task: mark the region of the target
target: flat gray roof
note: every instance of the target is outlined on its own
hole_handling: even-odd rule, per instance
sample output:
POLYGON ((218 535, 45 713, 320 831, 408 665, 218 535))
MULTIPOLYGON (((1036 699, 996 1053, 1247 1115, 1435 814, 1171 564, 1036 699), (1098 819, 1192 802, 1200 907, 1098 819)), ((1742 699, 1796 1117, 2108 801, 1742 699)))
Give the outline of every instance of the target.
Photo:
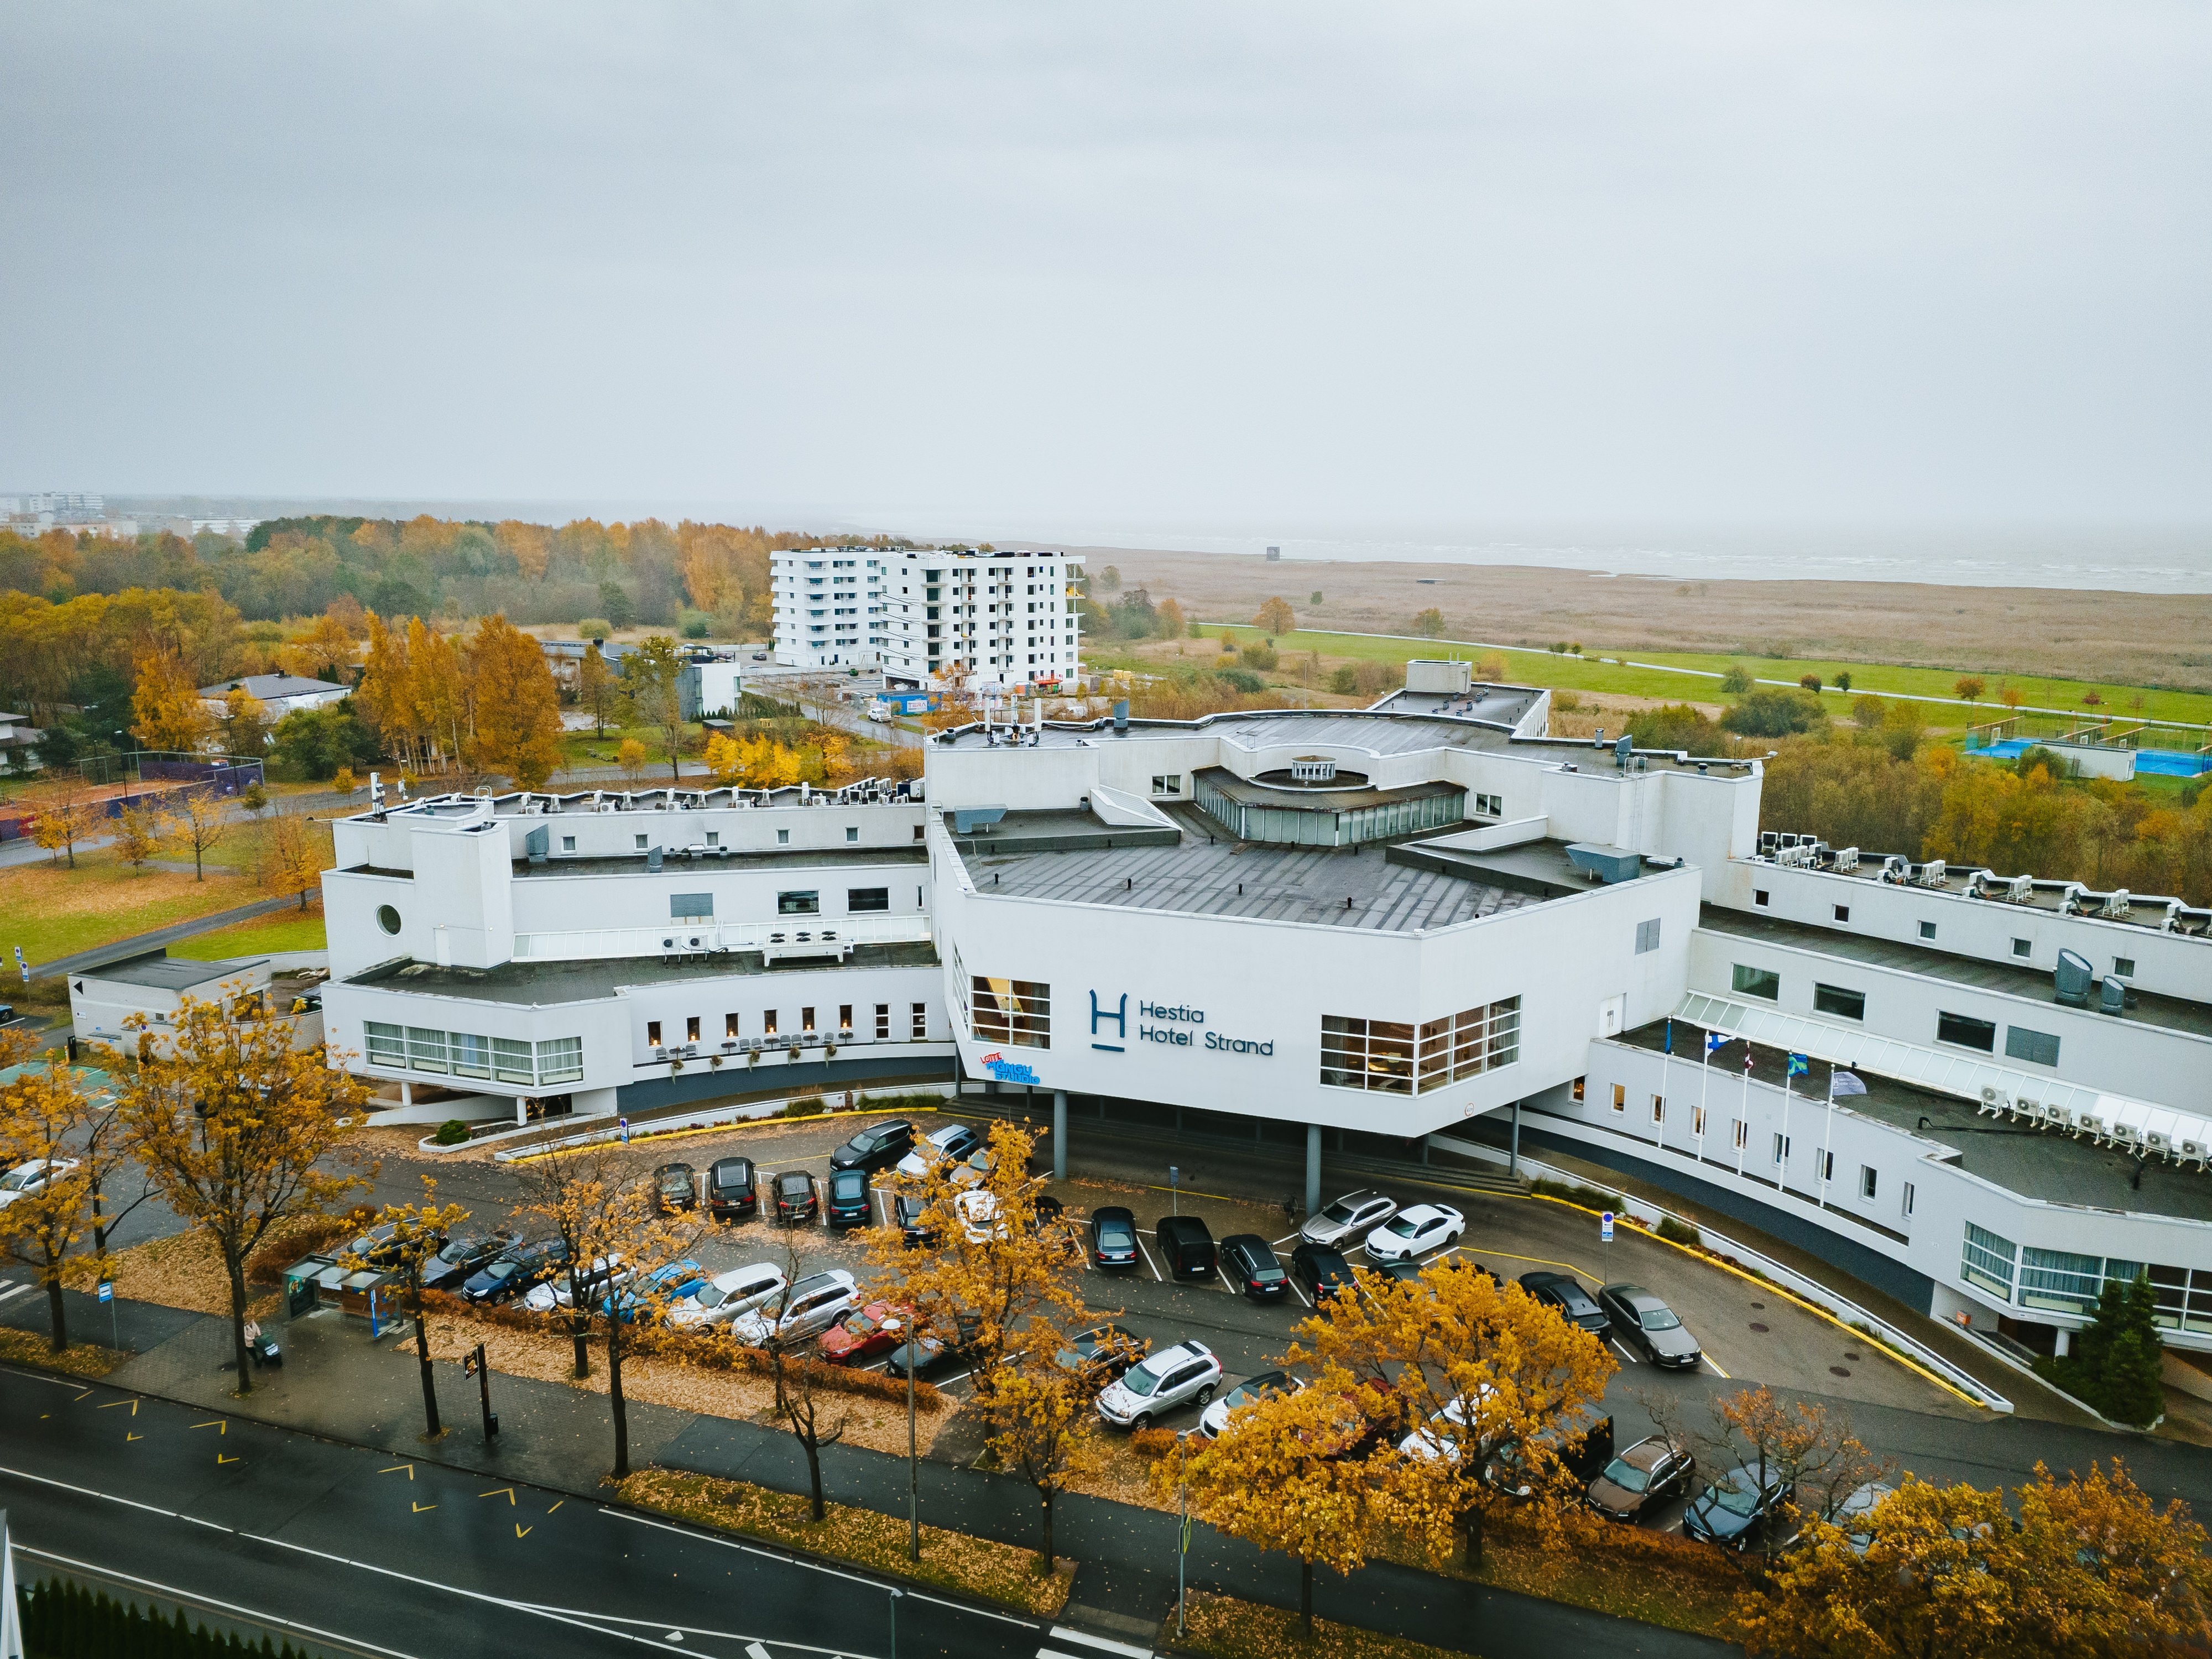
MULTIPOLYGON (((1313 709, 1249 711, 1207 716, 1191 722, 1132 720, 1126 732, 1115 732, 1110 719, 1085 723, 1047 722, 1036 747, 1062 748, 1182 738, 1196 732, 1230 737, 1249 746, 1282 744, 1345 745, 1382 754, 1410 752, 1442 747, 1501 750, 1510 744, 1510 730, 1465 719, 1358 710, 1313 709)), ((931 740, 953 748, 981 749, 988 745, 983 728, 977 724, 931 740)))
MULTIPOLYGON (((1837 1102, 1838 1111, 1851 1111, 1957 1149, 1955 1166, 2027 1198, 2071 1206, 2212 1222, 2212 1175, 2152 1158, 2140 1161, 2125 1151, 1980 1115, 1974 1103, 1856 1069, 1869 1092, 1837 1102)), ((1826 1063, 1815 1061, 1800 1105, 1806 1129, 1792 1128, 1793 1138, 1812 1139, 1825 1108, 1826 1063)), ((1715 1083, 1741 1079, 1746 1044, 1734 1038, 1711 1057, 1710 1068, 1715 1083)), ((1681 1066, 1673 1093, 1696 1087, 1698 1040, 1678 1030, 1674 1048, 1681 1066)), ((1753 1043, 1754 1079, 1772 1084, 1783 1078, 1787 1058, 1784 1050, 1753 1043)), ((1620 1040, 1652 1052, 1662 1050, 1664 1020, 1628 1032, 1620 1040)), ((1848 1203, 1832 1203, 1839 1213, 1857 1213, 1848 1203)), ((1708 1142, 1716 1152, 1722 1151, 1718 1138, 1708 1142)), ((1734 1168, 1732 1157, 1714 1159, 1734 1168)), ((1728 1098, 1723 1090, 1714 1094, 1715 1102, 1728 1098)))
POLYGON ((1541 902, 1539 896, 1453 873, 1394 862, 1376 842, 1358 849, 1306 848, 1235 842, 1192 805, 1165 808, 1182 832, 1176 844, 1022 852, 1000 842, 961 847, 964 866, 980 893, 1148 910, 1335 926, 1373 931, 1403 932, 1449 926, 1541 902))
MULTIPOLYGON (((1826 928, 1707 903, 1701 907, 1700 926, 1713 931, 1823 952, 1848 960, 1906 971, 2056 1005, 2055 986, 2051 972, 1943 951, 1928 945, 1872 939, 1851 933, 1846 927, 1826 928)), ((2150 992, 2136 992, 2136 1006, 2110 1018, 2212 1037, 2212 1006, 2150 992)))
POLYGON ((125 984, 182 993, 208 983, 235 976, 268 961, 269 957, 204 960, 167 957, 165 951, 82 971, 71 977, 125 984))
POLYGON ((934 967, 939 959, 929 941, 856 946, 840 962, 826 957, 785 957, 769 965, 757 951, 665 961, 657 957, 622 957, 571 962, 509 963, 483 969, 404 961, 380 964, 345 981, 345 984, 427 995, 464 998, 527 1006, 602 999, 625 987, 743 977, 774 978, 779 973, 904 966, 934 967))
POLYGON ((542 866, 520 858, 514 861, 514 875, 537 879, 582 875, 696 873, 704 876, 718 872, 788 868, 856 869, 870 866, 927 865, 927 848, 918 843, 875 848, 842 846, 826 848, 732 849, 690 857, 680 849, 665 848, 662 870, 649 872, 647 851, 613 856, 580 856, 550 853, 542 866))

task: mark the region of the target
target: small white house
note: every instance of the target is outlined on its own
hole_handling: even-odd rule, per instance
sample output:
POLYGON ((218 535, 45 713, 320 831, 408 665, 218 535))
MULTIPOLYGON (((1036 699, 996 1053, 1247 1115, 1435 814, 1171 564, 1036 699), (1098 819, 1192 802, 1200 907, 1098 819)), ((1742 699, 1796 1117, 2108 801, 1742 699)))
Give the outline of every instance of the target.
POLYGON ((288 674, 278 673, 244 676, 200 689, 200 694, 211 712, 219 715, 225 712, 228 697, 233 690, 242 689, 264 706, 272 721, 297 708, 319 707, 341 701, 351 695, 349 687, 288 674))
POLYGON ((24 771, 35 770, 40 764, 37 746, 42 733, 29 724, 29 716, 0 711, 0 769, 24 771))
POLYGON ((184 997, 228 1004, 240 997, 267 995, 276 999, 281 1010, 293 1011, 299 1029, 295 1047, 312 1047, 324 1041, 319 986, 289 976, 273 981, 270 957, 201 961, 167 957, 166 949, 158 949, 69 975, 73 1035, 81 1042, 135 1048, 136 1035, 125 1024, 134 1015, 144 1015, 157 1048, 166 1048, 165 1033, 173 1029, 184 997))

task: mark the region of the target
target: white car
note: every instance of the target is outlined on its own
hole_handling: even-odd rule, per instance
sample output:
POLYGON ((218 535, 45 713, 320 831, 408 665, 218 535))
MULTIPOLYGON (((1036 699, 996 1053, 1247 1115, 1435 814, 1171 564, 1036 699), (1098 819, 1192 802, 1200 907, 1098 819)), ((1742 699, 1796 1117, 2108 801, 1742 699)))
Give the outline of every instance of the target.
POLYGON ((817 1335, 860 1304, 856 1280, 845 1270, 831 1270, 799 1280, 782 1293, 754 1310, 738 1316, 732 1323, 732 1334, 739 1342, 750 1346, 761 1346, 774 1338, 789 1341, 817 1335))
POLYGON ((1141 1428, 1164 1414, 1189 1402, 1203 1407, 1211 1401, 1224 1374, 1219 1362, 1204 1344, 1194 1340, 1153 1354, 1131 1368, 1097 1395, 1097 1407, 1103 1419, 1118 1427, 1141 1428))
POLYGON ((954 1208, 959 1218, 967 1241, 972 1244, 982 1244, 993 1237, 1003 1238, 1007 1235, 1004 1220, 994 1220, 998 1207, 995 1196, 988 1192, 976 1189, 961 1192, 954 1198, 954 1208))
POLYGON ((4 1208, 18 1199, 35 1195, 78 1167, 78 1160, 49 1160, 35 1158, 13 1168, 0 1176, 0 1208, 4 1208))
MULTIPOLYGON (((630 1282, 635 1276, 635 1269, 627 1265, 620 1253, 595 1258, 582 1279, 586 1303, 603 1299, 608 1293, 630 1282)), ((526 1310, 542 1314, 572 1308, 573 1300, 569 1278, 564 1268, 555 1279, 536 1285, 523 1297, 520 1306, 526 1310)))
POLYGON ((1365 1252, 1376 1261, 1411 1261, 1432 1250, 1455 1244, 1465 1227, 1462 1213, 1444 1205, 1413 1205, 1367 1237, 1365 1252))
MULTIPOLYGON (((1398 1443, 1400 1455, 1429 1460, 1441 1458, 1452 1462, 1459 1462, 1465 1435, 1443 1432, 1425 1425, 1410 1433, 1398 1443)), ((1455 1399, 1431 1417, 1430 1423, 1448 1423, 1463 1431, 1468 1425, 1468 1401, 1464 1396, 1455 1399)), ((1479 1414, 1481 1402, 1494 1391, 1489 1384, 1479 1384, 1475 1394, 1476 1409, 1479 1414)))
POLYGON ((1396 1201, 1376 1192, 1361 1191, 1341 1196, 1310 1218, 1301 1229, 1300 1237, 1307 1242, 1341 1249, 1346 1242, 1362 1236, 1397 1213, 1396 1201))
POLYGON ((1241 1407, 1251 1406, 1288 1392, 1301 1392, 1306 1386, 1304 1381, 1276 1369, 1246 1378, 1206 1408, 1200 1419, 1200 1431, 1207 1440, 1218 1437, 1226 1427, 1230 1415, 1241 1407))
POLYGON ((667 1322, 678 1328, 725 1322, 762 1307, 785 1290, 787 1281, 782 1271, 772 1263, 759 1263, 723 1273, 672 1311, 667 1322))
POLYGON ((932 1164, 942 1159, 964 1159, 982 1145, 979 1132, 964 1124, 952 1124, 932 1132, 895 1167, 898 1176, 918 1180, 927 1174, 932 1164))

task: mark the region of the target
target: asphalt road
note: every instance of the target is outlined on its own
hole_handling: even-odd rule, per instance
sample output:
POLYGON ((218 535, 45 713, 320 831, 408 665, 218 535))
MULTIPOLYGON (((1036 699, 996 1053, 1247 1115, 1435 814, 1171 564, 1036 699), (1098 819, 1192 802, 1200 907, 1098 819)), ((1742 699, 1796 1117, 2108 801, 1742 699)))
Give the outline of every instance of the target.
MULTIPOLYGON (((868 1659, 893 1654, 889 1587, 866 1575, 813 1565, 627 1510, 437 1465, 349 1447, 113 1390, 0 1368, 0 1505, 7 1508, 23 1577, 52 1571, 329 1652, 398 1658, 515 1649, 556 1659, 652 1650, 728 1659, 800 1659, 836 1653, 868 1659)), ((910 1589, 897 1603, 899 1655, 1032 1656, 1049 1634, 1047 1627, 910 1589)))

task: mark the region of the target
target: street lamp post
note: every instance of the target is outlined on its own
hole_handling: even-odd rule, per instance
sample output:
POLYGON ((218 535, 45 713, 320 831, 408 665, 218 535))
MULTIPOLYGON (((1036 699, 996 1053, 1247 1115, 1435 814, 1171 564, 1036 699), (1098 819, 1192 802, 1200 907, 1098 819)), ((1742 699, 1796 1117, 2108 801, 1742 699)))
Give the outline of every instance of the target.
POLYGON ((890 1587, 890 1659, 896 1659, 897 1647, 896 1626, 896 1605, 898 1601, 902 1598, 904 1592, 896 1587, 890 1587))

